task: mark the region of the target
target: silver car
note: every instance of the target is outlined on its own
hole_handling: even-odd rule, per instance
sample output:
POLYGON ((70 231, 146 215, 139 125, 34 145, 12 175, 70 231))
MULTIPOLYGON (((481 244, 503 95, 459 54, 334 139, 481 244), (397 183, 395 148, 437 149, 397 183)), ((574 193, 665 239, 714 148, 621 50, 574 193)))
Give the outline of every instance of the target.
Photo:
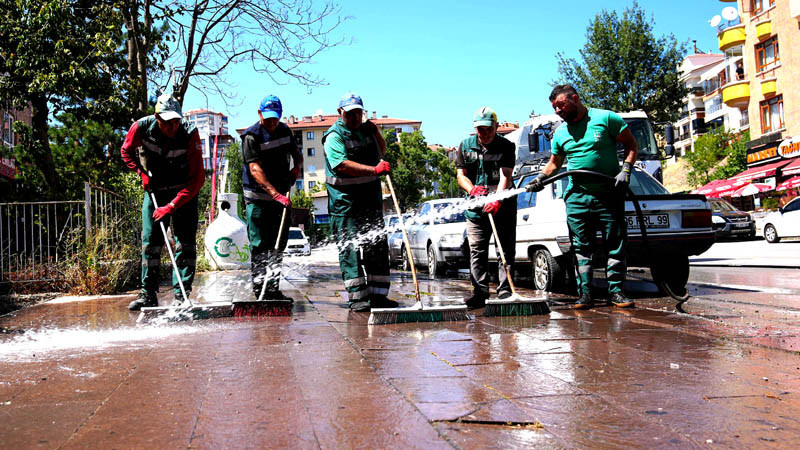
POLYGON ((442 274, 446 268, 466 267, 467 260, 461 249, 466 223, 464 212, 458 205, 463 201, 460 197, 427 201, 420 206, 418 214, 412 219, 407 231, 415 265, 426 267, 431 277, 435 277, 442 274))

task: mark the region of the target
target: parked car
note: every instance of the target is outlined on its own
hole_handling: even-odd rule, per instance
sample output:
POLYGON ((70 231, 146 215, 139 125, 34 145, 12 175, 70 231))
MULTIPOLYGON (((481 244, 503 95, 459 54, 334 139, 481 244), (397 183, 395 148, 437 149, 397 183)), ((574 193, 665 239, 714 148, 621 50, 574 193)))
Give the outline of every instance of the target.
POLYGON ((797 197, 778 210, 767 215, 763 220, 763 235, 767 242, 772 243, 778 243, 782 238, 791 237, 800 237, 800 197, 797 197))
POLYGON ((415 265, 426 267, 431 277, 435 277, 442 274, 447 268, 456 268, 466 266, 467 261, 461 250, 466 222, 464 211, 458 206, 464 199, 456 198, 430 200, 421 205, 417 214, 410 221, 407 231, 415 265))
MULTIPOLYGON (((647 245, 643 240, 634 206, 630 199, 624 203, 628 232, 627 260, 630 267, 649 267, 655 282, 663 289, 667 286, 674 294, 684 293, 689 274, 689 256, 703 253, 715 243, 715 234, 712 228, 711 210, 705 196, 689 194, 672 194, 654 178, 637 167, 632 174, 630 188, 638 197, 647 233, 647 245)), ((574 283, 574 265, 563 197, 568 179, 561 179, 537 193, 523 193, 518 196, 517 239, 515 263, 531 267, 534 284, 537 289, 549 291, 574 283)), ((538 173, 538 169, 527 173, 515 180, 517 186, 527 185, 538 173)), ((490 259, 496 258, 495 252, 490 250, 490 259)), ((596 259, 605 259, 606 255, 595 255, 596 259)))
POLYGON ((725 238, 740 237, 751 238, 755 237, 756 231, 756 226, 755 221, 751 215, 738 209, 727 201, 717 198, 708 199, 712 212, 712 225, 716 233, 717 238, 725 238))
MULTIPOLYGON (((409 270, 409 266, 405 265, 404 258, 405 251, 403 241, 402 234, 400 230, 398 216, 395 214, 384 216, 387 233, 387 240, 389 248, 389 255, 390 265, 395 265, 399 266, 404 270, 409 270)), ((414 215, 411 213, 404 213, 403 215, 405 227, 408 227, 414 215)))
POLYGON ((289 232, 287 246, 285 252, 288 255, 294 255, 298 254, 308 256, 311 252, 310 244, 309 241, 302 230, 296 227, 290 227, 289 232))

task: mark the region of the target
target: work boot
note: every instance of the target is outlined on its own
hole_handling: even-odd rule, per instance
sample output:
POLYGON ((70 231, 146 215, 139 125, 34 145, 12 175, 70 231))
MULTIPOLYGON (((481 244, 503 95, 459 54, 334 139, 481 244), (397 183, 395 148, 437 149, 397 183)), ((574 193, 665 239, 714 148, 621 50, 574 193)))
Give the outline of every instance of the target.
POLYGON ((488 294, 480 292, 475 292, 473 295, 465 300, 468 310, 471 310, 485 307, 485 302, 488 298, 488 294))
POLYGON ((158 301, 156 292, 150 292, 143 290, 139 292, 139 293, 137 298, 128 305, 128 309, 132 311, 137 311, 144 307, 154 307, 158 306, 158 301))
POLYGON ((381 295, 373 295, 370 299, 370 308, 397 308, 399 305, 399 303, 395 301, 389 299, 385 296, 381 295))
POLYGON ((498 294, 498 299, 501 300, 505 300, 510 298, 511 296, 512 298, 512 293, 510 292, 503 292, 498 294))
POLYGON ((615 307, 622 308, 630 308, 635 306, 635 302, 628 298, 621 292, 615 292, 610 295, 611 302, 615 307))
POLYGON ((587 293, 582 293, 577 301, 573 306, 573 309, 588 309, 592 307, 594 302, 592 298, 590 293, 586 292, 587 293))
POLYGON ((370 312, 370 302, 367 300, 360 300, 358 301, 350 302, 349 305, 350 310, 356 312, 370 312))
MULTIPOLYGON (((184 299, 182 294, 179 292, 175 292, 174 294, 174 298, 172 304, 169 306, 173 307, 177 307, 180 306, 184 303, 184 299)), ((187 296, 190 295, 191 291, 187 291, 187 296)))
POLYGON ((264 300, 279 300, 293 302, 292 298, 285 295, 280 291, 279 290, 277 291, 266 291, 264 296, 264 300))

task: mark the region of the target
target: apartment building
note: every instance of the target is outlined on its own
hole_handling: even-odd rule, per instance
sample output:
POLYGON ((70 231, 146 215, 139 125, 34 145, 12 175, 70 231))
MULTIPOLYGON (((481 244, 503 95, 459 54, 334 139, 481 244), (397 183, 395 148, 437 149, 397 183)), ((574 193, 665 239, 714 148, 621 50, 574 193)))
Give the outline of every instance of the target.
POLYGON ((213 170, 213 161, 215 140, 216 138, 217 153, 218 157, 217 166, 219 168, 224 157, 224 153, 228 148, 234 139, 228 132, 228 117, 223 114, 206 109, 195 109, 183 113, 184 118, 197 128, 200 137, 203 150, 203 159, 204 169, 208 171, 213 170))
POLYGON ((32 112, 29 106, 21 110, 5 109, 0 109, 0 182, 11 182, 15 180, 17 172, 15 159, 10 157, 6 150, 11 148, 18 144, 19 138, 14 131, 14 124, 17 120, 32 125, 32 112))
MULTIPOLYGON (((317 114, 317 115, 301 117, 290 116, 285 122, 293 132, 298 146, 302 150, 304 157, 304 169, 301 179, 297 180, 295 189, 303 189, 310 190, 320 183, 325 184, 325 162, 322 141, 323 134, 338 120, 339 115, 329 115, 317 114)), ((370 118, 367 110, 365 115, 381 129, 393 129, 397 134, 418 131, 421 126, 421 121, 392 118, 385 115, 378 117, 376 112, 372 112, 370 118)))
POLYGON ((751 140, 748 144, 747 165, 751 168, 775 164, 774 173, 789 161, 789 157, 798 155, 798 151, 792 151, 800 140, 800 91, 795 87, 800 79, 800 54, 791 50, 800 48, 800 0, 740 0, 727 3, 738 8, 738 19, 719 28, 718 39, 720 48, 727 53, 742 55, 743 75, 741 79, 729 78, 722 88, 723 101, 728 105, 746 110, 749 117, 751 140))

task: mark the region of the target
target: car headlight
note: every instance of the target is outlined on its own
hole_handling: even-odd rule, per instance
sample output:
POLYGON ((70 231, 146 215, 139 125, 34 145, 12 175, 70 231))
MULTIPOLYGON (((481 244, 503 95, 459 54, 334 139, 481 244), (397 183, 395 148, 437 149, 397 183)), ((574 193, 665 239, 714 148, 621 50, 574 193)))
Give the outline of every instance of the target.
POLYGON ((712 216, 712 223, 721 224, 727 223, 726 222, 726 220, 720 216, 712 216))
POLYGON ((440 241, 442 245, 453 246, 460 246, 463 239, 462 234, 446 234, 441 237, 441 241, 440 241))

